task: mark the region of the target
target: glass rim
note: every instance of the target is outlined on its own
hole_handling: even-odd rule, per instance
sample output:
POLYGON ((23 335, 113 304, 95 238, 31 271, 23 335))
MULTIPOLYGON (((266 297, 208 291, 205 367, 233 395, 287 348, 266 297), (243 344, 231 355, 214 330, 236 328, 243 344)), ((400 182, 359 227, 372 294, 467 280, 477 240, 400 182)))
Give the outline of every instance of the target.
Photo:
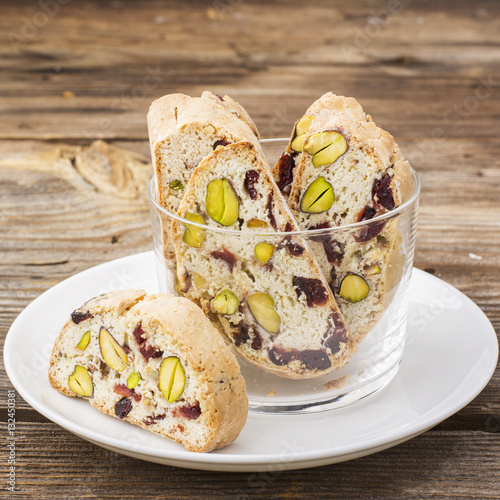
MULTIPOLYGON (((373 218, 368 220, 333 227, 308 230, 302 230, 286 232, 279 231, 271 232, 247 232, 219 227, 208 226, 204 224, 200 224, 183 218, 167 210, 160 205, 156 199, 155 190, 156 178, 153 174, 148 186, 148 195, 150 203, 159 211, 165 215, 182 223, 225 234, 233 234, 243 236, 279 236, 277 237, 298 236, 307 237, 334 232, 347 232, 360 229, 369 225, 387 221, 402 213, 416 201, 420 193, 421 187, 420 179, 416 171, 410 166, 411 172, 415 183, 413 191, 408 199, 402 204, 395 208, 373 218)), ((289 143, 289 138, 271 138, 269 139, 261 139, 260 143, 264 145, 282 142, 289 143)))

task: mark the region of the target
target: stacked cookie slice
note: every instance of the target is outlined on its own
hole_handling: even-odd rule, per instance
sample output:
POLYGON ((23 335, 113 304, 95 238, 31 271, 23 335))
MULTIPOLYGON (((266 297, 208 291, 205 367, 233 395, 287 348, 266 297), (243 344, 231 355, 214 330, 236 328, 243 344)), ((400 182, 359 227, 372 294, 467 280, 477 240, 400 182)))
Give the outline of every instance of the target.
MULTIPOLYGON (((170 94, 158 99, 151 104, 147 119, 151 150, 155 175, 156 197, 161 206, 171 213, 176 213, 192 173, 201 161, 219 147, 241 141, 249 141, 257 150, 261 151, 257 129, 245 110, 228 96, 221 97, 210 92, 204 92, 201 97, 195 98, 180 94, 170 94)), ((166 259, 171 262, 175 259, 175 251, 171 244, 168 228, 163 229, 163 248, 166 259)))
POLYGON ((208 229, 172 220, 172 240, 176 250, 177 272, 185 296, 201 305, 207 314, 213 317, 237 352, 249 361, 266 370, 288 378, 306 378, 318 376, 344 365, 352 353, 354 345, 331 291, 305 241, 297 235, 283 236, 283 231, 298 231, 297 225, 280 193, 262 156, 250 142, 241 142, 220 148, 200 163, 190 180, 178 212, 183 218, 205 224, 208 229), (224 228, 234 231, 230 235, 217 229, 224 228))
POLYGON ((403 250, 400 233, 397 228, 398 221, 389 217, 383 222, 369 223, 373 217, 391 212, 408 198, 411 181, 411 172, 392 136, 372 121, 355 99, 327 93, 315 102, 295 125, 288 147, 272 171, 274 178, 284 194, 301 230, 317 230, 310 236, 312 249, 337 298, 341 310, 357 343, 370 331, 382 316, 393 295, 402 271, 403 250), (357 231, 337 231, 335 238, 319 230, 358 222, 366 224, 357 231))

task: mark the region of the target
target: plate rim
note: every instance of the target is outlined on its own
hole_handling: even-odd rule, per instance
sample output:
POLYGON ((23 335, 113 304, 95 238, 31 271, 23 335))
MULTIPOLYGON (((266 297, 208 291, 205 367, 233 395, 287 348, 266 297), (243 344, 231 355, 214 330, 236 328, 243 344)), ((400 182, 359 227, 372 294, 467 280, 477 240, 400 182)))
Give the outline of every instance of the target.
MULTIPOLYGON (((154 259, 154 251, 150 250, 111 260, 91 267, 69 277, 46 290, 27 305, 16 318, 8 330, 3 347, 3 360, 6 373, 19 395, 37 411, 53 422, 84 439, 111 447, 118 453, 125 451, 150 457, 181 462, 192 467, 199 463, 230 467, 236 465, 259 466, 273 464, 279 464, 284 467, 296 463, 304 467, 307 462, 332 459, 361 453, 370 454, 370 450, 382 447, 386 449, 426 431, 452 415, 470 403, 488 384, 497 366, 499 349, 496 333, 488 317, 473 301, 462 292, 439 278, 417 268, 412 269, 412 281, 415 273, 433 282, 450 287, 470 306, 486 320, 487 332, 484 339, 489 338, 490 342, 484 346, 493 350, 490 362, 481 372, 482 378, 469 391, 454 400, 454 404, 436 414, 432 413, 419 419, 417 425, 413 426, 410 431, 402 428, 393 433, 388 441, 386 435, 322 450, 309 450, 288 456, 282 453, 245 455, 240 453, 217 453, 217 451, 202 454, 185 450, 153 449, 143 445, 126 446, 127 442, 100 433, 91 429, 84 428, 56 410, 40 401, 28 391, 18 377, 15 368, 12 364, 13 340, 19 325, 38 301, 48 293, 57 293, 58 289, 82 278, 88 273, 95 272, 112 264, 117 265, 138 259, 154 259)), ((266 415, 249 412, 249 419, 253 415, 266 418, 292 418, 296 415, 266 415)), ((355 411, 359 405, 355 404, 344 410, 355 411)), ((314 418, 314 413, 299 416, 314 418)), ((338 411, 334 409, 325 412, 333 412, 338 411)))

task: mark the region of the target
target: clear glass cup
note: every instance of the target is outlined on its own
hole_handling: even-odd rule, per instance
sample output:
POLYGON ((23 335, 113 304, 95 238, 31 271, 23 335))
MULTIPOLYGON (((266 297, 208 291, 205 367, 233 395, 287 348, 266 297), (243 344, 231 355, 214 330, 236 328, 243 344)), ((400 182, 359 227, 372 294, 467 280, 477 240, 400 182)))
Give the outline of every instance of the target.
MULTIPOLYGON (((331 276, 326 276, 334 293, 336 300, 354 335, 359 336, 359 342, 355 353, 343 368, 334 370, 328 374, 313 379, 295 380, 280 377, 254 366, 237 354, 242 373, 246 381, 250 411, 280 413, 298 413, 318 411, 344 407, 372 394, 388 384, 397 373, 404 349, 410 284, 414 253, 420 183, 417 175, 412 169, 411 194, 405 203, 391 211, 367 221, 338 227, 291 233, 249 233, 205 226, 201 226, 206 232, 215 231, 222 233, 227 240, 238 239, 238 245, 255 245, 260 242, 279 243, 292 234, 300 236, 314 253, 319 251, 326 241, 345 243, 361 240, 356 256, 360 272, 356 273, 341 264, 331 276), (341 286, 344 278, 351 274, 359 274, 368 283, 371 294, 383 286, 383 292, 371 308, 363 308, 362 301, 354 303, 341 297, 341 286), (365 259, 365 255, 379 255, 370 251, 363 253, 371 245, 364 242, 366 235, 387 235, 391 248, 381 253, 387 260, 378 262, 365 259), (388 264, 391 268, 390 273, 379 268, 388 264), (357 326, 355 332, 351 323, 357 326)), ((156 265, 160 291, 178 295, 176 283, 175 262, 171 249, 165 247, 165 232, 169 231, 173 219, 194 226, 198 224, 183 219, 161 207, 157 202, 154 177, 150 184, 149 193, 156 265)), ((274 165, 286 147, 289 139, 270 139, 261 141, 264 152, 270 165, 274 165)), ((289 299, 296 300, 296 291, 289 299)))

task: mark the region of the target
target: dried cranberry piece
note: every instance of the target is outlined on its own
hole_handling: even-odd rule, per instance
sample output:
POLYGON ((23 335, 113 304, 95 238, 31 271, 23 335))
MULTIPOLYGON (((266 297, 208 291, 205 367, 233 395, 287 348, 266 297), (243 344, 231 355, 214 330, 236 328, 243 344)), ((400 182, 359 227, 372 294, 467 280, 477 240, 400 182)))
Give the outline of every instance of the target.
POLYGON ((120 384, 119 384, 114 388, 114 392, 117 394, 128 397, 132 397, 138 403, 141 399, 141 395, 137 394, 134 389, 129 389, 126 385, 120 384))
POLYGON ((223 139, 219 139, 221 140, 217 140, 213 145, 213 149, 215 150, 218 146, 225 146, 229 144, 231 144, 230 143, 223 139))
POLYGON ((339 266, 342 260, 343 256, 344 245, 333 239, 328 240, 323 242, 324 251, 327 257, 328 262, 335 266, 339 266))
POLYGON ((378 235, 382 230, 384 226, 383 222, 379 223, 376 223, 365 227, 360 230, 358 235, 354 237, 357 242, 365 242, 378 235))
POLYGON ((330 315, 331 325, 325 333, 323 337, 322 347, 326 348, 330 350, 333 355, 340 350, 340 342, 345 343, 347 342, 347 330, 343 322, 341 321, 340 316, 337 312, 334 312, 330 315))
POLYGON ((195 420, 199 418, 201 414, 201 408, 199 402, 192 404, 187 404, 179 408, 176 408, 173 413, 175 417, 181 416, 187 419, 191 420, 195 420))
POLYGON ((116 415, 120 418, 124 418, 129 414, 132 409, 132 401, 128 398, 123 398, 116 403, 115 406, 114 410, 116 415))
POLYGON ((307 369, 311 370, 315 369, 322 370, 328 369, 331 365, 331 362, 326 352, 322 350, 305 350, 300 352, 299 356, 299 360, 305 365, 307 369))
POLYGON ((254 329, 255 330, 252 330, 253 335, 253 339, 251 345, 252 349, 256 350, 260 350, 262 349, 263 341, 262 337, 259 332, 254 329))
MULTIPOLYGON (((292 237, 287 237, 286 240, 286 244, 287 248, 292 256, 299 256, 303 254, 304 250, 304 249, 300 244, 295 241, 290 238, 292 237)), ((293 228, 290 222, 287 222, 285 229, 285 232, 291 232, 293 228)))
POLYGON ((243 322, 241 322, 238 326, 238 330, 235 332, 233 332, 233 336, 235 345, 238 346, 245 343, 250 339, 249 328, 247 324, 243 322))
POLYGON ((227 263, 229 267, 231 272, 236 264, 237 260, 234 254, 233 254, 229 251, 228 251, 223 245, 222 250, 219 250, 213 251, 209 254, 214 258, 222 260, 227 263))
POLYGON ((145 347, 139 349, 141 353, 147 361, 149 359, 152 358, 157 358, 162 356, 163 352, 154 347, 150 345, 146 345, 145 347))
POLYGON ((372 191, 372 198, 375 205, 380 205, 385 208, 389 210, 394 209, 396 205, 395 203, 393 191, 390 185, 392 180, 392 176, 387 173, 380 179, 375 179, 373 184, 372 191))
MULTIPOLYGON (((384 226, 384 222, 377 223, 372 223, 367 225, 360 230, 358 235, 355 238, 357 242, 364 242, 378 235, 382 230, 384 226)), ((359 213, 357 219, 358 222, 366 221, 371 219, 377 215, 377 211, 371 206, 367 205, 359 213)))
POLYGON ((278 366, 283 366, 288 364, 295 359, 295 355, 297 351, 288 351, 279 347, 275 346, 269 350, 268 355, 271 362, 278 366))
POLYGON ((324 370, 331 366, 331 362, 326 352, 322 350, 308 350, 300 351, 295 349, 291 350, 286 350, 280 347, 275 346, 268 352, 269 358, 274 365, 282 366, 286 365, 293 361, 298 360, 304 365, 306 369, 313 370, 313 369, 324 370))
POLYGON ((277 174, 277 185, 282 193, 287 186, 292 184, 293 180, 293 171, 295 167, 295 161, 293 155, 287 153, 283 153, 278 162, 276 166, 277 174))
POLYGON ((155 421, 162 420, 166 417, 166 414, 159 414, 161 415, 151 416, 147 417, 144 421, 143 419, 144 424, 150 426, 148 425, 152 425, 157 422, 155 421))
MULTIPOLYGON (((330 228, 331 226, 330 222, 325 222, 321 223, 314 226, 309 227, 308 230, 314 230, 330 228)), ((329 238, 328 234, 322 234, 324 235, 314 236, 309 237, 312 241, 323 242, 329 239, 329 238)))
POLYGON ((259 173, 254 170, 250 170, 245 173, 244 185, 249 195, 252 200, 256 200, 258 196, 258 192, 255 188, 255 184, 256 184, 259 178, 259 173))
POLYGON ((161 357, 163 354, 163 352, 148 344, 147 344, 146 340, 143 336, 145 332, 142 328, 142 323, 139 323, 134 330, 133 335, 139 347, 140 352, 146 360, 153 358, 161 357))
POLYGON ((287 247, 289 251, 292 256, 299 256, 303 254, 304 250, 304 249, 301 245, 296 242, 292 240, 291 240, 287 243, 287 247))
POLYGON ((273 194, 269 193, 266 207, 268 211, 268 215, 270 222, 272 226, 276 231, 277 227, 277 226, 275 218, 272 209, 273 211, 273 194))
POLYGON ((93 315, 89 312, 88 311, 84 312, 79 311, 75 311, 71 313, 71 318, 74 324, 78 324, 87 319, 89 319, 93 318, 93 315))
POLYGON ((300 297, 301 293, 305 294, 308 307, 312 307, 315 305, 322 305, 326 303, 328 298, 327 292, 321 281, 319 279, 299 277, 295 276, 293 279, 293 285, 296 290, 297 296, 300 297))
POLYGON ((238 324, 237 331, 233 333, 233 337, 235 345, 239 346, 247 342, 252 339, 251 347, 255 350, 259 350, 262 349, 263 340, 260 334, 254 327, 249 325, 242 321, 238 324))

